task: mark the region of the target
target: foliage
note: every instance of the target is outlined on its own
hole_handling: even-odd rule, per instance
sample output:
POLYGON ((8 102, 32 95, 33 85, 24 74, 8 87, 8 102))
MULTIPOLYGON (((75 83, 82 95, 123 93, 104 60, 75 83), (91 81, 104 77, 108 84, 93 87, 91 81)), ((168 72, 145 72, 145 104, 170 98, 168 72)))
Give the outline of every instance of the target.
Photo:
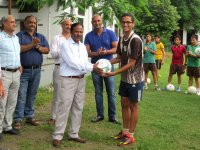
POLYGON ((146 13, 146 11, 138 11, 136 15, 140 20, 139 24, 137 27, 138 32, 144 35, 148 32, 152 33, 153 34, 158 34, 162 36, 163 34, 165 37, 169 37, 173 31, 178 29, 178 21, 180 17, 177 12, 177 11, 175 7, 171 5, 169 0, 164 0, 166 1, 155 2, 149 1, 148 9, 150 13, 146 13))
POLYGON ((181 27, 183 27, 183 26, 187 29, 191 29, 191 27, 194 27, 195 31, 199 31, 200 29, 200 10, 199 12, 200 5, 200 1, 198 0, 171 0, 172 5, 173 5, 178 8, 177 9, 178 12, 181 17, 179 21, 181 27))
POLYGON ((44 5, 48 4, 50 6, 55 2, 57 2, 57 10, 61 9, 64 10, 67 8, 71 8, 71 12, 65 12, 58 16, 59 19, 55 22, 58 23, 64 18, 69 17, 74 17, 72 12, 74 8, 78 8, 83 11, 88 8, 92 6, 93 14, 95 14, 97 13, 103 16, 104 25, 105 24, 113 24, 114 20, 116 20, 118 24, 122 13, 128 12, 132 14, 134 14, 136 10, 137 9, 141 8, 146 9, 146 4, 148 0, 142 0, 144 1, 136 0, 89 0, 66 0, 68 1, 63 0, 59 0, 55 1, 51 0, 36 0, 38 1, 32 0, 17 0, 17 1, 19 8, 19 9, 23 9, 23 7, 26 3, 30 4, 34 4, 35 3, 39 5, 37 6, 33 5, 34 7, 38 7, 38 9, 40 9, 45 6, 44 5))
POLYGON ((93 14, 102 14, 103 18, 104 25, 113 24, 114 19, 119 26, 120 17, 123 13, 128 12, 135 16, 136 24, 136 31, 144 35, 148 32, 150 32, 153 34, 159 34, 169 40, 170 35, 180 27, 181 29, 184 25, 188 30, 192 25, 196 31, 200 29, 200 11, 198 10, 200 6, 200 0, 66 0, 36 0, 38 1, 32 0, 17 0, 18 5, 19 9, 23 9, 23 7, 26 3, 31 4, 39 9, 40 9, 46 5, 50 6, 54 3, 57 3, 57 10, 62 10, 69 9, 71 12, 65 12, 57 16, 55 23, 59 23, 65 18, 69 17, 75 22, 77 21, 77 17, 73 13, 74 8, 78 8, 80 10, 84 12, 87 8, 91 7, 93 11, 93 14))

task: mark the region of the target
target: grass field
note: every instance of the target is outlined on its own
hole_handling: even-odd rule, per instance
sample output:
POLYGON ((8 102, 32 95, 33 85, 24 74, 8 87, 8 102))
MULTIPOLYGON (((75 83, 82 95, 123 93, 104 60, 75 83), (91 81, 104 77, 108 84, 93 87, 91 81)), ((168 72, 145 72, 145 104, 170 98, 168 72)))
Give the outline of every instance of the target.
MULTIPOLYGON (((96 124, 91 123, 90 120, 96 115, 93 84, 90 76, 87 77, 86 98, 81 129, 80 130, 80 136, 85 138, 88 142, 85 144, 79 144, 71 142, 67 140, 67 133, 63 140, 61 149, 65 150, 133 150, 200 150, 200 97, 193 95, 188 95, 184 94, 185 90, 186 90, 188 78, 184 75, 181 93, 171 92, 155 91, 152 83, 149 88, 150 89, 144 91, 143 96, 143 100, 138 104, 140 105, 139 109, 140 113, 139 117, 139 121, 137 125, 135 135, 136 141, 134 145, 123 148, 116 146, 117 142, 111 139, 110 136, 120 131, 121 127, 120 125, 115 125, 108 122, 107 111, 107 102, 105 99, 105 120, 96 124)), ((51 144, 51 135, 53 131, 53 127, 47 125, 47 120, 49 116, 50 106, 51 106, 52 92, 50 92, 46 89, 40 89, 36 101, 36 117, 41 120, 42 125, 38 127, 34 127, 24 124, 20 136, 16 136, 4 135, 4 142, 0 142, 0 147, 6 147, 12 150, 54 150, 51 144)), ((158 83, 162 89, 166 85, 170 61, 167 59, 162 69, 161 76, 158 83)), ((121 122, 121 116, 120 97, 118 96, 119 76, 117 76, 116 79, 117 112, 117 117, 121 122)), ((176 87, 176 77, 174 77, 174 84, 176 87)), ((152 79, 151 74, 150 77, 152 79)))

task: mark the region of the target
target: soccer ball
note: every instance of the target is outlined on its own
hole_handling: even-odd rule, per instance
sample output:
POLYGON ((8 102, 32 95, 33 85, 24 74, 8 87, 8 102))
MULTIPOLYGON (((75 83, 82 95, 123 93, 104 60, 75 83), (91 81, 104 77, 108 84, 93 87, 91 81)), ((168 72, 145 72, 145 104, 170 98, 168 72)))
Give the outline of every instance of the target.
POLYGON ((112 65, 111 65, 110 61, 109 61, 106 59, 100 59, 95 63, 98 63, 98 66, 97 67, 103 70, 104 73, 109 72, 111 72, 112 65))
POLYGON ((147 78, 147 84, 150 84, 151 83, 151 79, 149 78, 147 78))
POLYGON ((188 90, 188 93, 192 94, 196 94, 197 90, 196 91, 196 87, 192 86, 189 86, 187 92, 188 90))
POLYGON ((199 47, 195 49, 195 54, 200 54, 200 47, 199 47))
POLYGON ((175 89, 174 85, 172 84, 168 84, 166 87, 168 91, 174 91, 175 89))

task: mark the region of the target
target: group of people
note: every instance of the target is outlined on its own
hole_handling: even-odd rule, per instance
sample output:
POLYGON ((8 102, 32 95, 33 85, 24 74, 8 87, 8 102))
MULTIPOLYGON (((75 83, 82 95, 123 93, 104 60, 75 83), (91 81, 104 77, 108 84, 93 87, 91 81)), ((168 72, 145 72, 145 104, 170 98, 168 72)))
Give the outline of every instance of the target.
MULTIPOLYGON (((193 86, 193 80, 195 80, 196 86, 196 93, 199 97, 200 95, 200 79, 199 81, 200 75, 200 47, 198 43, 198 36, 196 35, 192 35, 191 38, 191 45, 188 45, 187 47, 181 44, 181 37, 178 35, 174 37, 174 45, 171 46, 172 58, 170 66, 168 78, 167 85, 172 84, 172 79, 174 74, 177 74, 178 82, 178 84, 176 90, 178 92, 182 91, 181 90, 182 75, 185 73, 185 69, 187 68, 187 76, 189 77, 188 86, 188 87, 193 86)), ((144 59, 143 57, 144 65, 145 78, 144 85, 144 89, 148 89, 148 85, 147 81, 148 77, 148 73, 150 70, 152 74, 155 87, 156 91, 161 89, 158 86, 158 81, 159 75, 158 70, 162 69, 161 68, 161 65, 164 64, 164 57, 165 53, 163 44, 160 40, 160 36, 156 35, 155 38, 155 42, 154 42, 151 34, 147 32, 146 37, 146 41, 144 44, 144 59)), ((168 90, 166 87, 162 89, 164 91, 168 90)), ((188 92, 189 91, 184 92, 187 94, 188 92)))
MULTIPOLYGON (((160 40, 160 36, 155 35, 155 44, 153 41, 152 35, 148 32, 144 46, 141 39, 133 30, 135 26, 134 18, 130 13, 126 13, 121 16, 120 22, 123 30, 123 36, 118 39, 114 32, 102 26, 102 19, 100 15, 94 15, 91 22, 93 26, 93 30, 86 34, 84 43, 81 42, 83 37, 83 25, 79 23, 72 23, 71 19, 66 19, 61 22, 62 32, 54 37, 50 47, 44 35, 40 34, 36 32, 37 19, 33 16, 27 16, 24 21, 25 30, 15 34, 16 23, 14 17, 10 15, 1 19, 2 29, 0 33, 0 66, 1 71, 0 78, 0 141, 4 140, 2 132, 17 136, 22 126, 22 120, 26 117, 26 123, 37 126, 41 123, 35 118, 34 102, 39 85, 41 73, 41 67, 43 60, 42 54, 48 54, 50 50, 52 56, 55 60, 55 65, 53 73, 53 79, 54 93, 51 110, 50 117, 48 121, 48 125, 54 125, 55 129, 52 136, 52 145, 56 147, 60 147, 67 124, 69 114, 70 116, 70 124, 68 132, 68 139, 80 143, 84 143, 87 141, 79 136, 79 131, 81 124, 85 95, 85 74, 91 72, 95 91, 95 98, 97 115, 91 121, 93 124, 104 120, 103 93, 103 86, 105 82, 108 104, 108 121, 115 124, 121 124, 116 117, 115 75, 121 74, 121 78, 119 88, 119 95, 121 96, 122 118, 122 130, 111 138, 119 140, 118 145, 122 146, 134 143, 134 133, 138 118, 138 103, 142 98, 143 88, 147 89, 147 81, 149 69, 152 73, 156 90, 160 90, 158 83, 159 71, 164 61, 164 57, 165 53, 163 44, 160 40), (110 61, 112 65, 112 71, 107 73, 98 67, 97 61, 102 58, 110 61), (121 64, 118 70, 113 68, 116 63, 121 64), (88 61, 88 57, 91 57, 91 62, 88 61), (118 54, 114 59, 113 54, 118 54)), ((172 62, 169 75, 168 82, 171 83, 173 74, 178 73, 178 86, 177 91, 180 91, 181 80, 181 76, 184 72, 183 55, 186 53, 185 66, 187 62, 187 74, 189 77, 189 86, 192 85, 193 78, 195 78, 197 93, 200 93, 200 85, 199 81, 200 73, 200 54, 195 53, 198 47, 196 35, 191 37, 191 41, 192 45, 187 47, 187 51, 180 43, 181 39, 177 36, 174 40, 174 46, 172 46, 172 62)))
POLYGON ((4 140, 2 133, 14 135, 18 135, 22 125, 23 117, 26 123, 36 126, 41 124, 35 117, 34 101, 37 93, 41 74, 41 67, 43 60, 42 54, 47 54, 51 52, 52 56, 55 60, 55 67, 53 73, 53 77, 54 95, 52 103, 51 114, 48 124, 55 125, 55 130, 53 136, 52 144, 56 147, 60 146, 67 124, 69 113, 71 118, 68 134, 68 139, 80 143, 86 143, 85 139, 79 137, 79 129, 80 129, 85 96, 85 81, 84 77, 86 73, 91 72, 95 91, 95 98, 97 115, 90 122, 95 123, 104 120, 103 93, 103 84, 105 84, 108 102, 108 121, 115 124, 121 124, 116 117, 116 108, 115 85, 114 75, 121 73, 121 81, 119 89, 119 94, 121 98, 123 127, 121 132, 112 138, 117 139, 121 139, 120 145, 125 145, 134 143, 134 131, 138 117, 138 101, 142 99, 143 81, 144 78, 142 56, 143 56, 142 41, 139 36, 134 33, 133 29, 135 25, 133 16, 127 13, 121 16, 121 22, 125 36, 119 39, 120 43, 114 32, 102 26, 102 19, 100 15, 93 15, 92 20, 93 30, 86 35, 84 44, 81 42, 83 37, 83 25, 79 23, 74 23, 69 19, 63 20, 61 24, 62 32, 54 37, 50 47, 45 37, 36 31, 37 19, 33 16, 27 16, 24 20, 24 24, 25 30, 15 34, 16 25, 15 18, 11 15, 1 18, 1 24, 2 28, 0 34, 0 62, 1 66, 0 87, 0 141, 4 140), (102 58, 107 59, 113 64, 120 63, 120 69, 115 71, 112 64, 112 72, 104 73, 102 69, 98 68, 98 63, 95 63, 102 58), (88 56, 92 58, 90 63, 88 60, 88 56), (117 52, 117 58, 113 57, 117 52))
POLYGON ((43 59, 42 54, 46 54, 49 53, 49 47, 48 43, 46 39, 43 35, 36 32, 37 19, 33 16, 27 16, 24 21, 25 30, 20 32, 16 34, 14 32, 16 28, 15 18, 11 15, 6 16, 1 19, 1 26, 2 28, 0 34, 0 68, 1 72, 0 85, 0 141, 4 140, 2 132, 6 133, 4 134, 18 135, 20 131, 15 129, 21 129, 21 124, 24 117, 27 123, 36 126, 40 125, 39 124, 38 120, 35 119, 35 114, 34 103, 37 92, 39 86, 41 73, 41 67, 43 59))
POLYGON ((165 55, 164 45, 161 41, 161 37, 159 35, 155 35, 155 43, 151 34, 152 33, 147 33, 146 36, 146 42, 144 44, 144 56, 143 60, 144 66, 145 78, 144 85, 144 89, 148 89, 147 78, 148 80, 148 72, 151 71, 153 78, 155 89, 156 90, 160 90, 160 89, 158 85, 159 71, 164 63, 164 59, 165 55))
POLYGON ((72 24, 71 20, 69 19, 64 20, 61 24, 62 28, 62 34, 56 35, 53 39, 51 47, 51 52, 52 56, 55 60, 54 77, 53 81, 54 85, 54 98, 52 104, 51 116, 48 123, 55 126, 52 143, 54 147, 59 147, 66 128, 69 114, 70 114, 70 124, 68 132, 68 139, 80 143, 86 143, 85 139, 81 138, 78 133, 81 125, 82 113, 84 104, 85 88, 84 74, 91 72, 95 91, 96 108, 97 114, 91 121, 93 124, 104 120, 103 93, 103 84, 105 84, 108 102, 108 121, 115 124, 120 124, 116 117, 116 107, 115 86, 114 75, 121 73, 122 77, 119 89, 119 93, 121 96, 123 123, 123 128, 121 132, 113 137, 115 139, 121 139, 120 145, 125 145, 134 143, 134 136, 133 136, 138 117, 138 107, 137 102, 141 100, 143 87, 143 78, 142 55, 143 57, 142 41, 139 36, 132 31, 135 25, 133 16, 129 14, 124 14, 121 19, 123 29, 125 36, 120 39, 120 43, 118 43, 118 39, 113 31, 106 28, 102 27, 102 19, 100 15, 94 15, 91 22, 93 26, 93 30, 86 34, 84 44, 81 42, 83 35, 83 26, 79 23, 72 24), (98 63, 95 63, 100 59, 105 59, 110 60, 111 64, 120 63, 121 65, 120 69, 115 71, 112 64, 112 72, 105 73, 98 67, 98 63), (88 56, 91 57, 91 64, 88 60, 88 56), (113 58, 113 54, 117 54, 117 58, 113 58))

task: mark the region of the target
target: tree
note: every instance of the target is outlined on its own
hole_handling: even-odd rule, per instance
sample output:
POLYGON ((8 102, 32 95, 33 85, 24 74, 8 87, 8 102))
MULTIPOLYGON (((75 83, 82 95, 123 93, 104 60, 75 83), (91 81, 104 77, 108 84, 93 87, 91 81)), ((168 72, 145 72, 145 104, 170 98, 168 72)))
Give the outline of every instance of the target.
MULTIPOLYGON (((170 0, 114 0, 60 0, 54 1, 52 0, 17 0, 21 10, 23 8, 23 4, 37 2, 39 10, 42 7, 47 4, 50 6, 55 2, 57 2, 57 9, 63 9, 70 8, 72 9, 76 7, 83 11, 88 8, 92 6, 93 14, 103 14, 103 18, 104 24, 113 24, 113 20, 117 20, 118 26, 120 18, 123 13, 128 12, 134 15, 137 23, 136 29, 143 35, 149 32, 154 34, 158 33, 167 37, 169 37, 173 31, 178 29, 178 21, 180 17, 177 12, 176 8, 170 4, 170 0)), ((67 17, 73 17, 72 12, 66 12, 59 15, 56 23, 58 23, 67 17)))
MULTIPOLYGON (((32 0, 17 0, 17 3, 19 7, 19 9, 23 9, 24 5, 27 4, 32 5, 38 7, 38 9, 40 9, 45 6, 44 5, 48 4, 48 6, 50 6, 55 2, 57 3, 57 7, 58 11, 60 9, 64 10, 67 8, 72 8, 72 9, 76 7, 83 11, 88 8, 92 6, 93 14, 103 14, 103 19, 104 23, 109 24, 113 24, 114 19, 115 20, 119 23, 119 20, 122 14, 126 12, 128 12, 132 14, 134 14, 137 9, 143 8, 144 10, 146 9, 146 5, 148 1, 149 0, 142 0, 144 1, 138 0, 66 0, 56 0, 58 1, 50 0, 36 0, 38 1, 32 0), (37 3, 37 6, 34 4, 37 3)), ((61 21, 66 17, 72 17, 72 15, 70 12, 66 12, 64 13, 63 13, 58 16, 59 20, 57 20, 57 23, 61 21)))
POLYGON ((183 27, 187 29, 191 29, 191 27, 193 27, 195 31, 199 31, 200 29, 200 10, 199 12, 200 5, 200 1, 198 0, 171 0, 172 5, 174 5, 177 9, 178 13, 181 17, 179 21, 179 24, 182 29, 183 27))
POLYGON ((140 18, 140 20, 139 24, 136 29, 142 34, 144 35, 148 32, 150 32, 152 34, 158 34, 167 38, 171 37, 171 33, 179 28, 178 23, 178 21, 180 18, 175 7, 171 5, 170 0, 163 0, 159 2, 159 1, 156 2, 151 0, 149 3, 148 7, 149 13, 146 12, 148 11, 138 11, 136 14, 137 18, 140 18))

